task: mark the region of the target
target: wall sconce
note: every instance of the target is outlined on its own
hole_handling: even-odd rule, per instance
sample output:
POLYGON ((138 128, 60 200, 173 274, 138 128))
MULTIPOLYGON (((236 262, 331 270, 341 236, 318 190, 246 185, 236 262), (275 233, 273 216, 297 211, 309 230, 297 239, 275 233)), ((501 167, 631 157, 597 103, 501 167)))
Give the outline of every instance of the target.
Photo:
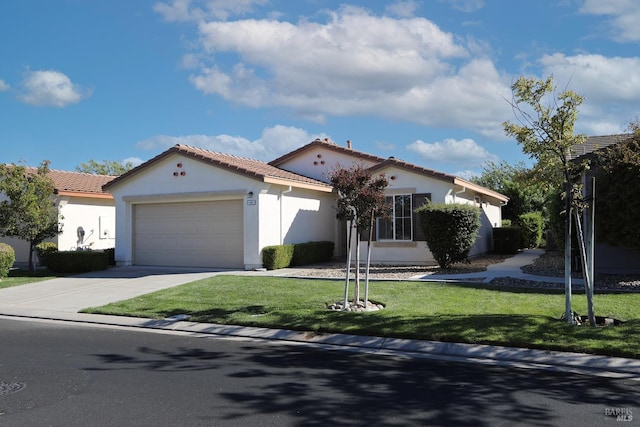
POLYGON ((249 198, 253 198, 254 194, 251 190, 250 192, 247 193, 247 197, 249 198))

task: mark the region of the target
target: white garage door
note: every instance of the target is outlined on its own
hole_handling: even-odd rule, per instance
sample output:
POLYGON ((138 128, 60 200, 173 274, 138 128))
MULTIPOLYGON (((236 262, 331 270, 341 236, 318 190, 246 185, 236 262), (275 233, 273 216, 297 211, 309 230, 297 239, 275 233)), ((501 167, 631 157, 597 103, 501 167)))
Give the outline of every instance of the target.
POLYGON ((243 257, 243 223, 242 200, 224 200, 226 201, 174 203, 140 204, 134 206, 134 263, 138 265, 242 268, 244 264, 243 257))

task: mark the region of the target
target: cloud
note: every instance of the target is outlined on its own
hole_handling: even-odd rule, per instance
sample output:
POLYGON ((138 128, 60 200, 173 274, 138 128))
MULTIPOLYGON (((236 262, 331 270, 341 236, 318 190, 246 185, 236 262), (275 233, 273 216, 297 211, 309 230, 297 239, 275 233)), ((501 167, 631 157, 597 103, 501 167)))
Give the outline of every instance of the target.
POLYGON ((635 0, 610 0, 606 1, 598 0, 584 0, 579 10, 582 13, 586 14, 610 16, 609 25, 611 26, 614 39, 621 42, 631 42, 640 40, 640 27, 638 23, 640 20, 640 3, 635 0))
POLYGON ((74 83, 64 74, 60 72, 51 70, 43 71, 28 71, 24 79, 21 84, 22 91, 19 97, 24 103, 37 106, 50 106, 62 108, 70 104, 78 103, 83 98, 90 96, 90 93, 74 83))
POLYGON ((400 17, 404 17, 406 18, 414 16, 415 12, 419 7, 419 5, 416 1, 412 0, 405 1, 398 1, 392 4, 385 7, 386 13, 400 17))
POLYGON ((573 90, 585 98, 584 104, 579 108, 580 113, 579 122, 583 132, 592 135, 599 135, 622 132, 633 117, 640 114, 640 57, 606 57, 601 55, 591 54, 568 56, 557 54, 543 56, 540 60, 545 75, 553 75, 560 91, 566 87, 573 90))
POLYGON ((0 92, 8 91, 10 89, 10 85, 3 81, 5 80, 0 79, 0 92))
POLYGON ((479 55, 477 43, 467 46, 460 43, 455 35, 441 30, 435 23, 420 17, 396 19, 388 16, 376 16, 363 9, 351 6, 344 6, 336 11, 327 11, 326 20, 317 22, 305 19, 295 23, 270 19, 202 22, 198 25, 200 35, 199 68, 189 77, 192 84, 203 93, 220 97, 235 103, 255 108, 272 107, 291 108, 297 115, 322 123, 330 116, 368 115, 434 126, 464 126, 492 136, 502 135, 500 123, 512 115, 503 97, 509 95, 511 78, 500 73, 489 59, 481 56, 472 59, 471 52, 479 55), (220 57, 237 59, 231 66, 216 59, 220 57))
POLYGON ((173 22, 201 21, 205 19, 216 19, 225 20, 234 15, 243 15, 252 12, 255 6, 267 4, 267 0, 210 0, 204 1, 182 0, 174 0, 169 3, 159 2, 154 5, 154 9, 157 13, 161 14, 166 21, 173 22))
POLYGON ((280 125, 264 129, 260 138, 253 141, 243 137, 226 135, 196 135, 176 136, 158 135, 137 143, 136 147, 147 150, 163 150, 177 144, 188 145, 212 151, 225 153, 258 160, 269 161, 300 147, 318 138, 325 138, 326 134, 311 135, 302 129, 280 125))
POLYGON ((441 2, 449 3, 453 8, 459 10, 463 12, 470 13, 480 9, 484 7, 484 0, 438 0, 441 2))
POLYGON ((497 162, 498 158, 479 145, 473 139, 467 139, 457 140, 449 138, 442 141, 432 143, 428 143, 418 140, 406 147, 410 151, 417 153, 422 159, 428 162, 438 162, 452 164, 467 167, 478 167, 489 161, 497 162))

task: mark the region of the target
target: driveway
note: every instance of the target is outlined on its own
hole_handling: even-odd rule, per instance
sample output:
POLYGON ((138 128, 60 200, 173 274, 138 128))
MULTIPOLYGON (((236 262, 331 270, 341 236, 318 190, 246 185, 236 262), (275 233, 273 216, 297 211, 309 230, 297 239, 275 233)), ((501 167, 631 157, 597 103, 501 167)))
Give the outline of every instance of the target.
POLYGON ((196 269, 182 268, 133 266, 129 267, 119 267, 72 276, 53 279, 10 288, 0 289, 0 314, 20 315, 27 311, 32 314, 43 313, 59 313, 75 313, 84 308, 101 306, 105 304, 130 298, 220 274, 230 272, 225 270, 196 269))

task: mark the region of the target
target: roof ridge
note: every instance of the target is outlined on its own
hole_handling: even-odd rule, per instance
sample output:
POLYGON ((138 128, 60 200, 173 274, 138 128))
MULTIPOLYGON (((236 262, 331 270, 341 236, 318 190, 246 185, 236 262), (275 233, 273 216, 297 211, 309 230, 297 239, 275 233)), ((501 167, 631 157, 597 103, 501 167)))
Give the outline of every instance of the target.
POLYGON ((183 144, 176 144, 176 147, 184 147, 189 149, 192 151, 196 151, 205 152, 218 155, 225 157, 229 157, 241 160, 246 160, 250 161, 264 164, 268 164, 267 162, 260 160, 251 158, 223 152, 210 150, 206 149, 183 144))

